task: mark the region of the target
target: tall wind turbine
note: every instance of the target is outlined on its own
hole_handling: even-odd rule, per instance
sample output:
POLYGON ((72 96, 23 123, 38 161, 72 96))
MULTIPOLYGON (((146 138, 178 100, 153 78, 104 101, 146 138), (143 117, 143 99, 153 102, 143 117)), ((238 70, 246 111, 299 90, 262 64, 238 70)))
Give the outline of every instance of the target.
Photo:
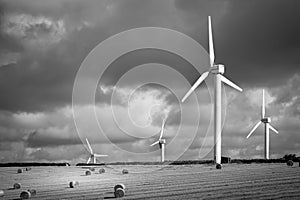
POLYGON ((208 19, 209 39, 209 51, 210 65, 210 69, 202 74, 183 98, 182 101, 183 103, 193 91, 206 79, 209 74, 215 75, 214 76, 215 80, 214 97, 214 140, 215 144, 214 151, 214 159, 216 164, 221 164, 221 109, 221 83, 223 82, 230 86, 239 91, 243 90, 238 86, 222 75, 225 71, 225 66, 222 64, 214 64, 215 58, 213 43, 213 38, 211 21, 211 17, 209 15, 208 19))
POLYGON ((269 159, 269 129, 273 130, 274 132, 278 134, 279 132, 273 127, 269 124, 271 122, 271 118, 269 117, 265 117, 265 100, 264 89, 262 95, 262 100, 261 117, 261 121, 258 122, 251 131, 248 135, 247 138, 247 140, 258 127, 262 122, 265 124, 265 155, 265 159, 269 159))
POLYGON ((86 143, 87 143, 90 155, 90 156, 87 161, 87 164, 89 164, 91 160, 93 163, 94 164, 96 164, 96 158, 99 157, 104 157, 109 155, 102 155, 94 153, 89 142, 87 138, 86 139, 86 143))
POLYGON ((155 146, 153 145, 159 144, 159 146, 161 150, 161 162, 164 162, 165 151, 165 147, 166 139, 162 139, 163 133, 164 131, 165 119, 163 119, 161 130, 159 139, 157 141, 150 145, 151 146, 155 146))

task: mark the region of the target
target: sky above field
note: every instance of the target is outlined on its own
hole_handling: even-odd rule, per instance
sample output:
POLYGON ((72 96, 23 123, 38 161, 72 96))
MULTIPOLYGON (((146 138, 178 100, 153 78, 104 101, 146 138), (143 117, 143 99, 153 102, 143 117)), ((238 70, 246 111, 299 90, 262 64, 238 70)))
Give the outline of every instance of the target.
MULTIPOLYGON (((104 71, 101 77, 95 78, 92 69, 90 75, 85 73, 81 98, 85 98, 85 92, 91 90, 91 82, 96 82, 93 102, 72 103, 72 95, 75 80, 83 61, 96 46, 111 36, 130 29, 145 27, 160 27, 181 32, 199 43, 204 49, 200 53, 185 48, 185 43, 180 46, 186 54, 199 55, 202 64, 208 64, 208 39, 207 16, 211 14, 214 37, 216 63, 224 63, 226 67, 225 75, 245 90, 241 93, 223 85, 223 112, 222 155, 234 158, 262 158, 264 147, 263 125, 248 140, 246 137, 252 128, 260 119, 262 88, 266 91, 266 114, 272 118, 271 124, 279 131, 279 135, 270 132, 270 157, 278 158, 289 153, 300 154, 300 55, 300 12, 300 2, 296 0, 226 0, 222 1, 214 0, 124 0, 120 1, 108 0, 93 1, 65 0, 40 1, 30 0, 0 0, 0 162, 31 161, 43 162, 50 161, 85 162, 88 156, 87 147, 83 139, 88 138, 95 152, 110 155, 100 160, 104 162, 125 161, 159 161, 159 147, 149 147, 159 136, 162 119, 166 117, 165 136, 167 143, 166 160, 183 159, 181 160, 212 159, 213 142, 212 121, 212 98, 209 94, 208 89, 212 83, 212 76, 184 103, 179 102, 189 87, 188 83, 193 84, 204 70, 205 66, 198 71, 184 58, 174 53, 157 49, 141 49, 120 55, 108 66, 101 65, 105 56, 99 54, 89 64, 104 71), (140 84, 140 80, 146 80, 151 84, 140 84), (94 123, 97 116, 98 124, 94 123), (77 123, 75 127, 74 115, 77 123), (163 81, 165 85, 158 84, 163 81)), ((122 41, 112 45, 133 44, 140 40, 152 41, 155 35, 148 33, 128 41, 122 41)), ((104 51, 110 55, 118 50, 108 47, 104 51)), ((161 43, 173 39, 171 35, 162 39, 161 43)), ((174 45, 181 42, 174 39, 174 45)))

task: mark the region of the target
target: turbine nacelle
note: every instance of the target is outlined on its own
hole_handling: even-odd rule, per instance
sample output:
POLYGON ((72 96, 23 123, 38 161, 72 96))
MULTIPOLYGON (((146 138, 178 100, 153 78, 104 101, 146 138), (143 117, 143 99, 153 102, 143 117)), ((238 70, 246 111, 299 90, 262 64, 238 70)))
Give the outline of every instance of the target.
POLYGON ((225 66, 222 64, 214 64, 211 68, 210 72, 213 74, 224 74, 225 70, 225 66))
POLYGON ((166 139, 160 139, 159 142, 159 144, 165 144, 166 143, 166 139))
POLYGON ((166 140, 164 139, 160 139, 159 142, 159 146, 161 150, 162 148, 162 146, 166 144, 166 140))
POLYGON ((261 122, 266 123, 270 123, 271 122, 271 118, 270 117, 266 117, 262 119, 261 118, 261 122))

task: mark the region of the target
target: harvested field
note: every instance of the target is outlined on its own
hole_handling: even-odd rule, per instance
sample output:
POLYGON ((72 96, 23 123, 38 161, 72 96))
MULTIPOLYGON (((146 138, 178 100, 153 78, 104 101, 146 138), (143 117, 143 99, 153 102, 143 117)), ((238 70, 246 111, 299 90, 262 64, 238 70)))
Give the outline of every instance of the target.
POLYGON ((276 164, 224 164, 221 170, 217 170, 214 165, 127 165, 126 168, 131 173, 127 174, 121 174, 125 166, 121 165, 95 167, 95 171, 89 176, 85 176, 86 167, 32 167, 30 171, 25 171, 22 173, 17 173, 17 168, 0 168, 0 189, 5 191, 5 195, 1 199, 18 199, 21 192, 28 189, 36 189, 37 194, 30 199, 49 199, 53 200, 57 199, 105 199, 114 198, 114 185, 121 183, 126 186, 124 199, 221 199, 300 199, 300 166, 296 165, 289 167, 284 163, 278 163, 276 164), (69 188, 70 181, 79 181, 79 186, 75 188, 69 188), (17 182, 22 185, 22 189, 12 189, 12 185, 17 182), (99 173, 99 168, 105 168, 105 173, 99 173))

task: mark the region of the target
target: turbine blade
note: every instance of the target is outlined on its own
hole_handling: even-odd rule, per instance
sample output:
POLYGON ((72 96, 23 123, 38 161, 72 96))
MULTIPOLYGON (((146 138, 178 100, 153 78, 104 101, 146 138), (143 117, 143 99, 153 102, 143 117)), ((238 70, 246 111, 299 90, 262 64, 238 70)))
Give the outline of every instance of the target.
POLYGON ((214 63, 215 57, 214 51, 213 40, 212 28, 211 21, 211 16, 208 16, 209 30, 209 52, 210 62, 210 66, 212 67, 214 63))
POLYGON ((165 120, 164 118, 163 120, 161 130, 161 131, 160 135, 159 140, 162 138, 164 130, 165 120))
POLYGON ((96 157, 105 157, 109 155, 107 155, 95 154, 93 155, 96 157))
POLYGON ((87 138, 86 137, 86 141, 91 154, 93 154, 93 151, 89 142, 87 138))
POLYGON ((241 92, 243 91, 242 88, 241 88, 228 79, 224 76, 223 76, 220 74, 216 75, 219 76, 222 82, 223 82, 232 87, 241 92))
POLYGON ((159 141, 157 141, 152 144, 149 146, 153 146, 159 143, 159 141))
POLYGON ((89 157, 87 161, 87 163, 88 165, 91 160, 91 157, 89 157))
POLYGON ((275 128, 270 125, 272 124, 268 124, 269 128, 276 133, 279 134, 279 133, 275 128))
POLYGON ((265 116, 265 99, 264 90, 263 88, 262 97, 262 109, 261 114, 263 119, 265 116))
POLYGON ((254 127, 251 131, 246 138, 248 139, 251 135, 257 128, 261 123, 261 121, 259 121, 254 127))
POLYGON ((193 85, 189 91, 188 91, 184 97, 183 96, 182 102, 184 102, 193 91, 204 81, 207 76, 208 76, 209 72, 207 71, 208 72, 204 72, 193 85))

